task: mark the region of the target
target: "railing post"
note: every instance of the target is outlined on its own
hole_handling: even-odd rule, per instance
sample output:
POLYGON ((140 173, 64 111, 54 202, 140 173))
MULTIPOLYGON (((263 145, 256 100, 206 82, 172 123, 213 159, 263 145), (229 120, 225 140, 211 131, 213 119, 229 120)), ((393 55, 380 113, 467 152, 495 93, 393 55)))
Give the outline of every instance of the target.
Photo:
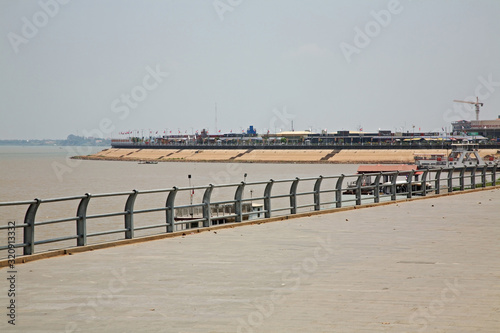
POLYGON ((494 165, 492 170, 491 177, 492 186, 496 186, 496 177, 497 165, 494 165))
POLYGON ((421 195, 424 196, 426 196, 427 192, 426 182, 429 171, 429 169, 425 169, 423 172, 421 179, 421 183, 422 191, 421 195))
POLYGON ((175 199, 178 189, 174 186, 172 191, 170 191, 168 197, 167 195, 166 208, 167 208, 166 213, 166 218, 167 230, 166 228, 167 233, 170 233, 175 231, 175 208, 174 202, 175 204, 175 199))
POLYGON ((407 177, 407 187, 408 185, 407 194, 407 198, 412 198, 412 187, 414 172, 414 170, 411 170, 407 177))
POLYGON ((477 167, 476 166, 472 168, 471 173, 471 189, 475 189, 476 187, 476 178, 475 180, 476 175, 476 171, 477 167))
POLYGON ((441 179, 442 168, 440 168, 436 170, 435 179, 435 194, 440 194, 440 183, 441 179))
POLYGON ((297 177, 292 183, 290 189, 290 213, 292 214, 296 214, 297 212, 297 197, 296 195, 298 183, 300 179, 297 177))
POLYGON ((314 185, 314 209, 315 211, 319 211, 321 207, 320 194, 321 183, 323 179, 323 176, 320 175, 318 179, 316 181, 314 185))
POLYGON ((391 200, 394 201, 398 198, 396 196, 397 188, 397 180, 399 173, 399 171, 396 171, 393 175, 391 186, 391 200))
POLYGON ((77 246, 83 246, 87 245, 87 238, 86 217, 88 204, 91 198, 91 194, 86 193, 84 198, 82 198, 79 204, 77 211, 77 246))
POLYGON ((30 204, 26 212, 24 222, 27 226, 23 227, 23 241, 26 245, 24 247, 23 251, 23 255, 30 255, 34 254, 35 230, 35 219, 36 213, 38 208, 41 203, 40 199, 36 198, 34 203, 30 204))
POLYGON ((342 188, 343 180, 345 176, 344 174, 341 174, 338 179, 336 185, 335 197, 336 203, 336 208, 341 208, 342 206, 342 188))
POLYGON ((374 203, 379 203, 380 201, 380 179, 382 175, 382 173, 380 173, 375 177, 375 181, 374 198, 374 203))
POLYGON ((242 222, 242 202, 241 202, 245 185, 245 184, 246 183, 242 182, 241 183, 237 188, 235 192, 235 196, 234 197, 235 201, 234 206, 235 204, 235 213, 236 217, 235 218, 235 222, 242 222))
POLYGON ((360 174, 357 179, 356 182, 355 195, 356 205, 361 205, 361 187, 364 176, 363 174, 360 174))
POLYGON ((272 214, 271 213, 272 206, 271 203, 271 192, 274 181, 275 180, 271 179, 270 180, 267 184, 264 191, 264 202, 265 218, 270 218, 272 214))
POLYGON ((211 183, 206 189, 203 198, 203 217, 204 219, 203 223, 203 227, 210 227, 211 225, 211 205, 210 207, 211 195, 213 190, 213 186, 211 183))
POLYGON ((459 181, 460 187, 460 191, 464 191, 465 189, 465 172, 466 168, 464 166, 461 170, 460 168, 459 181))
POLYGON ((482 180, 482 187, 485 188, 486 186, 486 177, 487 169, 487 165, 484 165, 482 169, 481 182, 482 180))
POLYGON ((126 229, 125 233, 125 237, 126 239, 130 239, 134 238, 134 222, 133 217, 134 205, 136 197, 137 197, 138 191, 134 189, 132 194, 130 194, 127 200, 125 205, 125 209, 124 209, 126 214, 124 215, 125 229, 126 229))
POLYGON ((453 175, 455 168, 456 167, 452 167, 452 168, 448 170, 447 180, 448 188, 448 192, 452 192, 453 190, 453 175))

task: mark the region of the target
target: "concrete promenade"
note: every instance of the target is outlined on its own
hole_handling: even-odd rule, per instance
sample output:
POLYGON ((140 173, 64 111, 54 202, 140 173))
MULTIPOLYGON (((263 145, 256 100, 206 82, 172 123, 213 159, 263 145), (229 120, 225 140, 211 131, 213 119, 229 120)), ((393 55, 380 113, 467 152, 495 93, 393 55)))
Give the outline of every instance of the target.
POLYGON ((214 231, 69 255, 16 265, 16 326, 7 325, 7 268, 0 269, 1 332, 388 332, 500 332, 500 188, 482 191, 340 212, 290 220, 214 231))

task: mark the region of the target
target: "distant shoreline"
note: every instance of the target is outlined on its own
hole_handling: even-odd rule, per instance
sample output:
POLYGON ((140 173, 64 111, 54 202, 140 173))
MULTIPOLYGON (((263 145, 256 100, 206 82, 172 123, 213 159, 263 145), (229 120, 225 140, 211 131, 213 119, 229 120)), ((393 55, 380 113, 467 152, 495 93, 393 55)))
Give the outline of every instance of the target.
MULTIPOLYGON (((361 150, 345 149, 333 149, 316 150, 298 149, 288 150, 234 149, 228 150, 220 149, 216 150, 206 149, 147 149, 137 148, 133 149, 117 148, 109 148, 92 155, 82 156, 74 156, 75 159, 90 160, 127 161, 188 162, 220 162, 224 163, 231 162, 256 163, 292 163, 315 164, 413 164, 415 154, 447 154, 447 149, 434 149, 430 150, 408 149, 403 150, 391 149, 365 149, 361 150)), ((497 149, 480 149, 480 155, 484 156, 497 153, 497 149)))

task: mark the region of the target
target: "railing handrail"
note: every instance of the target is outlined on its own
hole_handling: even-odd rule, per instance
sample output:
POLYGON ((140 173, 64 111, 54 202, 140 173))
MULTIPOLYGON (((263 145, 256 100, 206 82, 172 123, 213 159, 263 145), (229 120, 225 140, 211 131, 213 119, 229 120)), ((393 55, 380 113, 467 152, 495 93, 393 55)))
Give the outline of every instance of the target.
MULTIPOLYGON (((234 183, 146 190, 137 190, 63 197, 6 202, 0 202, 0 207, 28 206, 24 218, 24 223, 16 224, 14 228, 23 228, 23 241, 8 245, 14 248, 23 248, 23 255, 34 254, 36 245, 77 239, 77 246, 87 245, 87 237, 124 233, 126 239, 135 238, 134 231, 159 228, 165 228, 165 232, 174 232, 178 227, 189 228, 198 228, 201 222, 205 228, 218 223, 239 223, 245 218, 272 218, 273 213, 286 211, 291 215, 307 208, 317 211, 323 209, 340 208, 347 203, 362 205, 367 201, 380 202, 381 197, 396 200, 400 197, 411 198, 415 195, 425 196, 430 193, 438 194, 442 191, 463 191, 468 188, 495 186, 497 182, 497 166, 490 167, 473 167, 466 175, 466 168, 448 167, 418 170, 421 180, 413 179, 417 170, 404 171, 375 172, 371 173, 296 178, 234 183), (40 205, 75 200, 80 200, 75 215, 40 221, 36 221, 36 214, 40 205), (35 241, 35 232, 41 226, 45 225, 71 222, 76 223, 76 234, 35 241), (118 211, 114 208, 104 213, 87 215, 88 203, 99 198, 127 196, 127 200, 123 210, 118 211), (87 223, 98 219, 123 216, 124 220, 124 228, 88 233, 87 223), (168 194, 165 206, 142 209, 133 209, 137 196, 148 194, 163 194, 168 194), (164 211, 166 216, 163 223, 134 227, 134 214, 144 214, 164 211), (176 193, 195 190, 204 190, 202 202, 175 205, 176 193), (234 188, 234 199, 212 200, 211 196, 214 189, 226 189, 234 188), (266 185, 262 193, 250 198, 243 196, 245 188, 253 188, 260 185, 266 185), (285 184, 290 183, 289 190, 273 193, 274 184, 285 184), (190 216, 176 217, 175 211, 188 210, 190 216), (325 187, 325 180, 333 180, 336 184, 325 187), (376 179, 369 184, 362 182, 368 177, 376 179), (297 187, 310 186, 313 180, 312 186, 299 192, 297 187), (281 200, 290 201, 285 206, 281 200), (282 206, 274 207, 279 201, 282 206), (406 178, 398 181, 399 176, 406 178), (354 181, 345 181, 354 177, 354 181), (459 184, 453 185, 457 179, 459 184)), ((7 250, 9 246, 0 244, 0 250, 7 250)), ((1 225, 0 230, 7 230, 11 226, 1 225)))

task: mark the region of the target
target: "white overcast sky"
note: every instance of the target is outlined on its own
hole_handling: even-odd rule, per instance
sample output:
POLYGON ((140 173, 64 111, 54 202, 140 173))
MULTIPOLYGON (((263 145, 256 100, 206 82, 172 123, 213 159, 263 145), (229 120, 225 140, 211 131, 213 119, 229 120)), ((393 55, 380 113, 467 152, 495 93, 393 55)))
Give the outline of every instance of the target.
POLYGON ((427 131, 450 127, 450 121, 475 118, 471 106, 453 103, 453 99, 462 99, 479 94, 485 104, 481 112, 481 119, 494 119, 500 114, 500 1, 494 0, 365 1, 353 0, 145 0, 72 0, 54 7, 55 0, 28 1, 0 0, 0 139, 23 139, 64 138, 70 134, 100 133, 107 138, 129 130, 189 132, 203 129, 239 132, 252 124, 261 133, 290 129, 292 119, 295 130, 356 130, 375 131, 379 129, 412 131, 413 127, 427 131), (347 59, 340 45, 357 46, 357 51, 347 59), (157 81, 148 74, 157 69, 162 73, 157 81), (133 93, 128 106, 120 98, 133 93), (367 29, 369 41, 356 34, 367 29), (231 9, 218 13, 214 4, 231 9), (383 24, 376 21, 372 12, 379 13, 383 24), (394 11, 387 17, 388 8, 394 11))

